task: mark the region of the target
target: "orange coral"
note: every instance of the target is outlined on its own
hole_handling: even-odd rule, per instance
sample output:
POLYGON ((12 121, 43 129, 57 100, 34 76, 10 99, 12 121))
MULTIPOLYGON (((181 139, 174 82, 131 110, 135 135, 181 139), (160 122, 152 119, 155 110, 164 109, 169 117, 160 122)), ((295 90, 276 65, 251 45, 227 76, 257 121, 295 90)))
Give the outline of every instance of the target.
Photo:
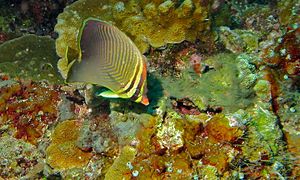
POLYGON ((61 123, 56 127, 52 135, 52 142, 50 146, 46 149, 47 161, 51 167, 58 169, 69 169, 78 167, 82 167, 87 164, 92 156, 92 153, 83 151, 76 146, 76 142, 79 136, 80 129, 81 125, 77 120, 69 120, 61 123))

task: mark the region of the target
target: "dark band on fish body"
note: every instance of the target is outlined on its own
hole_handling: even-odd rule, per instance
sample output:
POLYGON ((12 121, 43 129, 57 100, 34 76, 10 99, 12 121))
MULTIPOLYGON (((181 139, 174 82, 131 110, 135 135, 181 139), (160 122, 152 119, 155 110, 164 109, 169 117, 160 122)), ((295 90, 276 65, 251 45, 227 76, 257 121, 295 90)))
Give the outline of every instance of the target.
MULTIPOLYGON (((139 81, 139 83, 134 94, 133 95, 130 99, 134 101, 135 101, 139 98, 140 92, 140 91, 142 88, 142 87, 144 84, 145 79, 144 79, 141 77, 139 81)), ((145 72, 143 71, 146 69, 143 68, 142 76, 145 72)))
POLYGON ((134 77, 131 82, 129 87, 125 90, 122 92, 119 93, 121 94, 125 94, 129 92, 131 90, 132 90, 133 87, 135 83, 138 78, 138 71, 141 65, 140 63, 139 63, 135 71, 134 77))

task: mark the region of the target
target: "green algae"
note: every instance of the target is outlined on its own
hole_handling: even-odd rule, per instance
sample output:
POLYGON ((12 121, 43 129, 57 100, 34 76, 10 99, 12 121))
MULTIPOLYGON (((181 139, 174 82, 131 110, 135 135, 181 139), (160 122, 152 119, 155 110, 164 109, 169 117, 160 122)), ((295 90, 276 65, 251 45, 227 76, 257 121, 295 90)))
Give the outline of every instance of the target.
POLYGON ((199 173, 200 175, 200 179, 219 179, 219 176, 217 168, 213 166, 209 165, 201 165, 199 169, 200 173, 199 173))
POLYGON ((202 77, 195 77, 193 72, 185 71, 180 79, 171 77, 157 78, 160 80, 160 84, 165 94, 169 94, 169 96, 179 98, 188 97, 200 108, 204 108, 208 106, 219 106, 224 107, 225 111, 233 111, 244 108, 252 104, 253 99, 251 97, 254 91, 250 88, 256 82, 255 73, 252 65, 245 63, 243 56, 238 56, 234 54, 220 54, 208 58, 205 63, 214 68, 201 76, 202 77), (249 80, 249 76, 254 76, 254 78, 249 80), (245 71, 248 67, 249 71, 245 71))
POLYGON ((260 60, 256 57, 252 55, 243 53, 244 54, 240 54, 237 58, 238 62, 237 66, 238 70, 239 73, 238 78, 241 79, 241 88, 244 89, 248 89, 253 88, 259 76, 257 73, 257 70, 254 64, 256 64, 254 63, 260 60))
POLYGON ((55 52, 55 44, 54 40, 48 37, 42 37, 34 35, 26 35, 19 38, 14 39, 6 42, 0 46, 0 71, 12 77, 16 77, 24 79, 41 80, 45 80, 50 82, 61 83, 62 81, 58 73, 56 66, 58 58, 55 52))
POLYGON ((254 87, 254 89, 258 98, 264 102, 267 102, 271 100, 271 87, 270 82, 266 80, 260 79, 256 84, 254 87))
POLYGON ((283 150, 283 137, 282 130, 280 129, 278 117, 271 111, 270 112, 271 106, 270 102, 271 98, 270 89, 270 85, 268 81, 260 79, 254 87, 257 97, 255 101, 255 105, 251 111, 250 109, 247 113, 251 120, 249 121, 247 126, 248 130, 247 137, 245 143, 242 147, 244 156, 252 162, 257 162, 261 160, 263 156, 267 156, 271 164, 276 159, 278 159, 283 150))
POLYGON ((259 41, 262 35, 258 32, 257 32, 250 30, 246 30, 238 29, 230 30, 230 28, 229 27, 221 26, 219 29, 219 33, 220 39, 223 43, 227 49, 234 53, 249 52, 254 52, 258 50, 259 46, 259 41))

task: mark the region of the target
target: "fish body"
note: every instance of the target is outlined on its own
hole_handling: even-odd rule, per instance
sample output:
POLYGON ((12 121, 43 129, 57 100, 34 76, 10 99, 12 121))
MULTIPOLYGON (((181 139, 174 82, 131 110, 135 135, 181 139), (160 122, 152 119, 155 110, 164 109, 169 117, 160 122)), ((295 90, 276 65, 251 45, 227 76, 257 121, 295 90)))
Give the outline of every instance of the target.
POLYGON ((106 22, 93 18, 89 18, 83 22, 83 24, 78 36, 79 52, 79 56, 78 60, 74 61, 71 67, 67 80, 67 82, 85 82, 105 87, 110 90, 97 94, 100 96, 111 98, 123 98, 130 99, 136 102, 148 105, 149 103, 146 93, 147 93, 146 81, 147 73, 146 59, 140 52, 136 46, 127 35, 114 26, 106 22))

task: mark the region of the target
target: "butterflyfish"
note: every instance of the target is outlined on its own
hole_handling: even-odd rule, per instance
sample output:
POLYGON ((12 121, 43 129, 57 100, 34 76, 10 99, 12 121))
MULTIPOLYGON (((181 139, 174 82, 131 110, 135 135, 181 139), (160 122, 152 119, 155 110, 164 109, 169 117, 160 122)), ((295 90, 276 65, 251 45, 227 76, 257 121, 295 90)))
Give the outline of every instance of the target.
POLYGON ((79 58, 73 62, 68 75, 67 82, 84 82, 98 85, 109 89, 97 95, 110 98, 126 98, 136 102, 148 105, 149 101, 146 94, 147 93, 146 80, 147 72, 146 59, 129 37, 115 26, 103 21, 93 18, 89 18, 84 21, 78 35, 79 53, 79 58))

